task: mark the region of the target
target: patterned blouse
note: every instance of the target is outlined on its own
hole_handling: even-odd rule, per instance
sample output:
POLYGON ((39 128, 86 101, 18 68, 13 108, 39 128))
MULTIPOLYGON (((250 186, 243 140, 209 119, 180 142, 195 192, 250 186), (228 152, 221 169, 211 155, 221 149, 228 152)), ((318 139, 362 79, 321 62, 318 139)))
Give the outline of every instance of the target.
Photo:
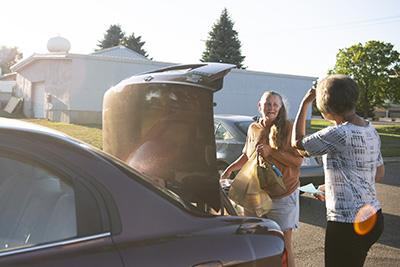
MULTIPOLYGON (((381 208, 380 204, 376 197, 375 180, 376 171, 378 166, 383 165, 383 161, 380 150, 380 139, 378 133, 370 123, 366 126, 358 126, 347 122, 336 126, 330 126, 304 138, 302 142, 305 149, 310 155, 323 155, 324 170, 325 176, 325 193, 327 213, 327 220, 349 223, 354 222, 358 211, 363 207, 368 205, 373 207, 376 211, 381 208)), ((357 221, 364 221, 372 214, 363 214, 360 219, 357 215, 357 221)))

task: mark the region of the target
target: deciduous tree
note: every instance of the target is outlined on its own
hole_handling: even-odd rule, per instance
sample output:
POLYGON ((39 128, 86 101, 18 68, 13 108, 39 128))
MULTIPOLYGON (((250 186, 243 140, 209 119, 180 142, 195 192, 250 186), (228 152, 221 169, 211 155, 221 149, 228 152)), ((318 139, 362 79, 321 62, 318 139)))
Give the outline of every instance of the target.
POLYGON ((355 79, 360 88, 360 94, 357 107, 358 112, 365 117, 373 115, 373 111, 375 107, 380 107, 384 105, 385 101, 396 102, 400 102, 400 78, 399 74, 400 66, 400 55, 398 51, 394 50, 392 44, 373 40, 365 43, 364 45, 360 43, 354 45, 348 48, 340 49, 336 57, 336 65, 329 73, 337 73, 349 75, 355 79))
POLYGON ((19 52, 17 47, 11 47, 1 46, 0 49, 0 66, 1 70, 0 75, 5 74, 10 72, 10 67, 16 63, 16 62, 22 58, 23 54, 19 52))

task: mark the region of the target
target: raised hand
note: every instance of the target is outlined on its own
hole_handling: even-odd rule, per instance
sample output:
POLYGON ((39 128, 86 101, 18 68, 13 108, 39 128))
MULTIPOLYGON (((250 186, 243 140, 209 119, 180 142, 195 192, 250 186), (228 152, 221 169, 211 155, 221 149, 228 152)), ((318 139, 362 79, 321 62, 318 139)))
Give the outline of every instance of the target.
POLYGON ((272 149, 269 145, 265 144, 258 144, 256 148, 256 152, 265 159, 271 154, 272 150, 272 149))

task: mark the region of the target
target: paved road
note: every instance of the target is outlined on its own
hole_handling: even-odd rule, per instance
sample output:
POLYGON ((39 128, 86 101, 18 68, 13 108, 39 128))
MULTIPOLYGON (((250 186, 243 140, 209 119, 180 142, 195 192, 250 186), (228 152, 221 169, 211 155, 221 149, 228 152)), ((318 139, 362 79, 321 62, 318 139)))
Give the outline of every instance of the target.
MULTIPOLYGON (((370 250, 364 266, 375 267, 379 267, 400 266, 400 162, 385 162, 386 174, 382 182, 377 184, 377 192, 383 208, 385 227, 384 232, 380 239, 370 250)), ((323 203, 311 197, 301 196, 300 201, 301 208, 300 213, 300 229, 294 233, 294 245, 296 261, 297 266, 301 267, 305 266, 316 267, 324 266, 324 239, 326 223, 325 218, 325 207, 323 203)))

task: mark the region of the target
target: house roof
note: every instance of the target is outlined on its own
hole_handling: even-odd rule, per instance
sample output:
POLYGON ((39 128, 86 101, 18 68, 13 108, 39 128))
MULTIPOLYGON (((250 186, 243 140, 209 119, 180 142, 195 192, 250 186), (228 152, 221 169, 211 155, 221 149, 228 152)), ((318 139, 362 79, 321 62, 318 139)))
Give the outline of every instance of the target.
POLYGON ((124 46, 120 45, 121 46, 110 47, 112 48, 103 49, 87 55, 73 54, 66 52, 52 52, 44 54, 39 54, 35 53, 27 58, 23 59, 12 66, 11 67, 12 72, 16 72, 27 66, 33 62, 37 60, 45 60, 43 59, 52 60, 70 60, 73 58, 94 58, 107 61, 114 61, 143 62, 151 62, 156 64, 159 63, 164 64, 161 62, 157 62, 150 60, 144 56, 124 46))
MULTIPOLYGON (((37 54, 36 53, 18 62, 10 68, 13 72, 17 72, 24 68, 28 66, 32 63, 38 60, 71 60, 75 58, 95 60, 117 62, 138 63, 143 64, 154 65, 158 66, 163 67, 174 64, 175 63, 163 62, 149 60, 144 57, 145 59, 139 57, 135 58, 136 57, 131 57, 111 56, 106 53, 105 55, 101 53, 84 55, 82 54, 74 54, 62 52, 55 53, 37 54)), ((137 52, 128 49, 134 53, 137 52)))
POLYGON ((309 80, 314 81, 318 79, 318 77, 312 76, 297 75, 280 73, 267 72, 250 70, 244 69, 233 69, 231 72, 239 73, 247 75, 259 75, 264 76, 266 75, 281 78, 296 79, 309 80))
POLYGON ((54 60, 55 59, 64 60, 69 59, 69 56, 70 54, 63 52, 59 52, 55 53, 41 54, 36 54, 36 53, 32 55, 27 58, 23 59, 12 66, 10 67, 11 71, 16 72, 17 72, 28 65, 37 60, 50 59, 54 60))
POLYGON ((138 59, 145 60, 149 60, 149 59, 142 55, 124 46, 120 45, 100 50, 93 53, 90 55, 97 55, 122 58, 138 59))
MULTIPOLYGON (((117 46, 100 50, 93 53, 84 55, 82 54, 74 54, 66 52, 54 52, 43 54, 34 54, 16 63, 15 65, 11 66, 11 71, 17 72, 29 65, 33 62, 37 60, 71 60, 74 58, 79 58, 92 59, 104 61, 124 62, 131 63, 135 63, 155 65, 162 67, 169 65, 174 65, 178 63, 176 63, 155 61, 151 60, 140 54, 124 46, 117 46)), ((248 75, 265 75, 293 79, 315 80, 319 77, 314 77, 298 75, 274 73, 268 72, 255 71, 238 69, 234 69, 230 72, 236 72, 248 75)))
POLYGON ((16 72, 13 72, 5 74, 2 76, 0 76, 0 81, 15 81, 16 79, 16 75, 17 73, 16 72))

